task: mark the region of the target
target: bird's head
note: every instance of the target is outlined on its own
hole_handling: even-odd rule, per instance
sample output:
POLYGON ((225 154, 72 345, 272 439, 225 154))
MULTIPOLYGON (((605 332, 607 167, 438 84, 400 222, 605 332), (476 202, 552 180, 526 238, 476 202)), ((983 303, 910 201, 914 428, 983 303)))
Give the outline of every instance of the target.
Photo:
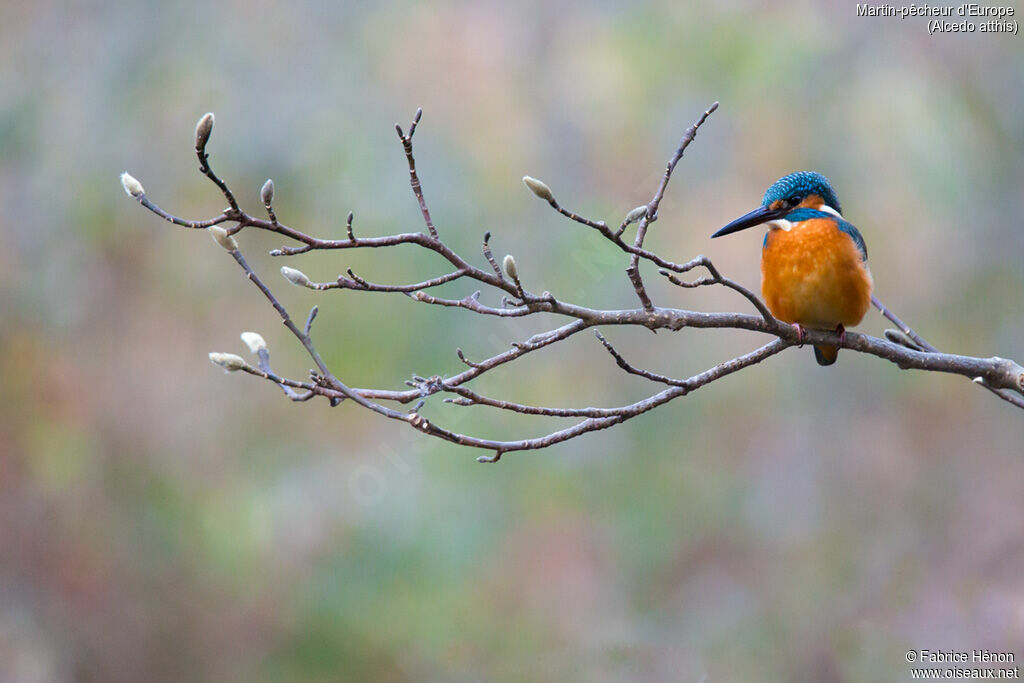
POLYGON ((761 206, 728 224, 713 234, 712 238, 730 234, 753 226, 778 220, 784 220, 788 213, 800 208, 814 209, 839 216, 841 211, 838 199, 827 178, 819 173, 808 171, 801 171, 786 175, 775 182, 765 192, 761 206))

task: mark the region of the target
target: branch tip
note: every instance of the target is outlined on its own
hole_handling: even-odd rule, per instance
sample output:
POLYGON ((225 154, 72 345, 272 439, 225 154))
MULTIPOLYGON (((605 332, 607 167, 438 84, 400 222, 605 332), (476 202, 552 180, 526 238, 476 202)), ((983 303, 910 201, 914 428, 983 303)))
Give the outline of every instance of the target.
POLYGON ((636 207, 627 214, 624 220, 623 227, 636 222, 647 216, 649 207, 645 204, 636 207))
POLYGON ((304 333, 307 338, 310 336, 311 330, 312 325, 318 313, 318 306, 314 305, 311 309, 308 315, 304 328, 304 333))
POLYGON ((461 348, 456 348, 456 354, 460 361, 471 368, 480 369, 484 367, 482 364, 474 362, 468 359, 464 354, 461 348))
POLYGON ((523 176, 522 181, 530 191, 538 197, 549 202, 554 202, 555 200, 552 192, 548 185, 537 179, 527 175, 528 176, 523 176))
POLYGON ((232 372, 246 368, 247 365, 243 358, 235 354, 216 352, 209 352, 208 357, 211 362, 221 367, 227 372, 232 372))
POLYGON ((144 196, 145 192, 141 183, 126 171, 121 174, 120 179, 123 188, 128 195, 138 200, 144 196))
POLYGON ((227 230, 218 226, 210 226, 207 230, 215 242, 224 249, 230 252, 238 252, 238 244, 234 237, 228 234, 227 230))
POLYGON ((274 196, 274 192, 275 188, 273 180, 268 178, 260 189, 260 196, 261 200, 265 206, 269 207, 272 203, 274 196))
POLYGON ((214 112, 208 112, 198 120, 195 131, 195 149, 200 152, 204 151, 210 137, 215 120, 214 112))
POLYGON ((240 338, 248 347, 252 353, 256 354, 261 350, 267 349, 267 345, 263 337, 255 332, 248 331, 241 333, 240 338))
POLYGON ((302 271, 286 266, 282 266, 280 270, 281 273, 288 281, 297 286, 306 287, 310 287, 312 283, 308 277, 302 271))
POLYGON ((518 275, 517 266, 514 257, 510 254, 508 254, 504 257, 502 265, 507 275, 514 280, 518 280, 518 275))
POLYGON ((884 335, 887 340, 893 343, 903 346, 912 350, 921 352, 925 350, 905 333, 899 330, 891 328, 884 329, 884 335))

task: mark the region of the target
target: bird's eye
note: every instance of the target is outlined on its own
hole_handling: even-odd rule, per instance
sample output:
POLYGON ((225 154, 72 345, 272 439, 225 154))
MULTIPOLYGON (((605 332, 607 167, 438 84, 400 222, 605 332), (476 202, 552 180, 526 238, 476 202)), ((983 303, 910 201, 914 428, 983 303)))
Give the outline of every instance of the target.
POLYGON ((796 206, 800 204, 803 198, 797 195, 791 197, 787 199, 789 206, 796 206))

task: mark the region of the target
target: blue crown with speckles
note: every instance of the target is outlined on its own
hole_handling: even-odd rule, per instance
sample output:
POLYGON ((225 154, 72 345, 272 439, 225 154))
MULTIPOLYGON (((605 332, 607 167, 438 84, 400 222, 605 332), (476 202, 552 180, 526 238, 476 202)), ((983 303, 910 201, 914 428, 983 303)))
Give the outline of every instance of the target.
POLYGON ((802 198, 812 194, 820 196, 826 205, 841 213, 839 201, 827 178, 820 173, 809 171, 801 171, 786 175, 771 185, 765 193, 762 204, 766 207, 779 200, 788 200, 792 198, 802 198))

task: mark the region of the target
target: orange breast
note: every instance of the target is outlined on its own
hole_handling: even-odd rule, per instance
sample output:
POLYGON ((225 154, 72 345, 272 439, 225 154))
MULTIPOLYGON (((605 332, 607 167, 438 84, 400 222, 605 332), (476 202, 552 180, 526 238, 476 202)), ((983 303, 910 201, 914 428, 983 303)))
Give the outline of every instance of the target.
POLYGON ((859 323, 869 307, 872 288, 871 275, 851 237, 840 230, 831 219, 818 218, 796 223, 789 231, 774 228, 768 233, 762 255, 762 294, 769 309, 779 320, 819 329, 834 329, 839 323, 849 328, 859 323))

